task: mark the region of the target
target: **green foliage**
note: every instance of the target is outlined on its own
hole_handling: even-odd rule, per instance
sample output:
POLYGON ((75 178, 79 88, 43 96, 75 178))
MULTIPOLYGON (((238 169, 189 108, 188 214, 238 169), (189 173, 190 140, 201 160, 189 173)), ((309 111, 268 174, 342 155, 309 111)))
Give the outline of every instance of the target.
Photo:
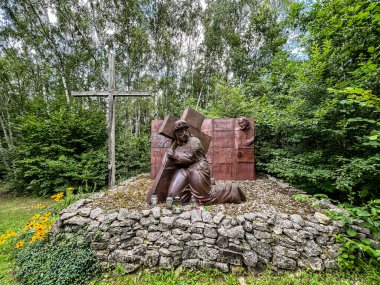
MULTIPOLYGON (((378 243, 362 236, 355 228, 354 224, 364 227, 370 230, 371 235, 376 239, 380 239, 380 199, 371 201, 362 207, 346 207, 350 214, 348 215, 332 211, 331 212, 325 211, 332 218, 338 220, 342 223, 345 230, 345 234, 340 234, 335 238, 343 245, 340 249, 340 255, 338 259, 339 265, 344 269, 355 270, 360 271, 368 269, 368 266, 379 269, 380 267, 380 247, 378 243)), ((380 282, 380 273, 378 270, 373 272, 373 278, 380 282)))
POLYGON ((232 87, 225 84, 219 83, 216 87, 214 96, 214 100, 209 102, 207 109, 203 111, 208 117, 216 118, 227 117, 231 118, 235 117, 239 117, 244 115, 248 113, 247 110, 251 109, 251 101, 249 97, 245 96, 240 88, 236 87, 232 87))
POLYGON ((262 69, 260 80, 245 83, 241 89, 244 94, 252 94, 251 108, 244 111, 255 117, 257 169, 279 176, 310 193, 324 193, 334 198, 358 204, 380 196, 378 185, 380 183, 379 144, 379 85, 378 66, 379 52, 374 35, 379 28, 378 15, 379 5, 366 0, 360 1, 343 0, 329 1, 321 0, 311 4, 294 4, 287 20, 303 34, 304 55, 301 60, 294 59, 285 52, 278 52, 271 62, 262 69), (361 41, 363 35, 368 35, 368 42, 361 41))
MULTIPOLYGON (((7 232, 8 228, 17 232, 21 231, 31 216, 35 214, 36 210, 33 208, 37 204, 44 203, 49 203, 52 201, 39 198, 23 197, 15 197, 11 195, 6 185, 0 185, 0 198, 1 202, 0 209, 0 235, 7 232)), ((15 237, 13 239, 14 242, 10 242, 0 245, 0 284, 9 285, 17 284, 13 274, 14 266, 12 255, 15 249, 14 245, 15 237)))
POLYGON ((378 140, 379 125, 377 120, 379 108, 378 98, 370 91, 359 88, 347 88, 342 91, 333 90, 326 94, 326 99, 320 107, 311 105, 308 100, 302 99, 296 102, 296 96, 284 95, 278 95, 264 96, 259 99, 255 99, 254 115, 256 119, 256 144, 257 164, 258 168, 280 176, 292 183, 312 193, 327 193, 334 198, 347 199, 357 203, 364 200, 374 199, 380 194, 377 186, 380 179, 377 174, 380 168, 378 151, 379 147, 378 140))
POLYGON ((319 47, 326 46, 326 50, 324 58, 326 69, 325 78, 334 82, 339 82, 340 88, 352 85, 376 91, 376 94, 379 89, 379 69, 377 68, 379 63, 379 53, 377 32, 380 27, 379 14, 380 16, 380 7, 378 2, 374 2, 370 0, 337 0, 333 1, 321 0, 315 3, 309 13, 305 14, 305 22, 310 35, 307 40, 311 49, 315 42, 319 47), (363 37, 367 40, 362 41, 363 37))
POLYGON ((63 191, 70 186, 78 188, 82 187, 85 192, 104 186, 106 174, 106 154, 105 149, 106 133, 103 113, 92 110, 74 109, 62 108, 52 110, 49 114, 22 116, 17 129, 19 140, 14 150, 15 156, 12 160, 14 164, 11 179, 16 190, 20 193, 25 193, 41 195, 47 195, 57 192, 63 191))
POLYGON ((303 202, 304 202, 310 205, 313 205, 314 202, 312 198, 307 196, 307 195, 300 194, 296 194, 295 196, 294 194, 294 198, 296 201, 303 202))
POLYGON ((22 284, 39 285, 60 285, 83 284, 87 284, 90 279, 98 272, 98 268, 96 256, 90 249, 84 246, 77 246, 75 241, 58 241, 51 240, 45 243, 39 242, 19 249, 15 254, 17 268, 16 275, 22 284))
POLYGON ((150 136, 143 134, 137 137, 128 133, 125 136, 118 139, 118 143, 116 147, 117 172, 117 178, 122 180, 136 175, 140 173, 149 172, 150 168, 150 136))

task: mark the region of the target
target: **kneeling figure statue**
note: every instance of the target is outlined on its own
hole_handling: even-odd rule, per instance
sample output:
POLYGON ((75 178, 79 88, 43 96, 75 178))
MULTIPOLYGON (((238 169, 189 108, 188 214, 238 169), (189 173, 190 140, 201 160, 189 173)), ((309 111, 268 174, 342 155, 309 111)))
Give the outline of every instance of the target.
POLYGON ((199 204, 206 205, 224 203, 240 203, 246 201, 246 197, 239 187, 237 183, 228 183, 221 185, 212 185, 211 181, 209 164, 206 158, 203 147, 199 139, 191 135, 188 124, 183 120, 176 120, 174 127, 174 135, 177 146, 175 150, 171 149, 167 149, 167 157, 172 160, 178 168, 173 175, 168 192, 168 196, 174 197, 178 195, 183 203, 189 202, 192 194, 199 204))

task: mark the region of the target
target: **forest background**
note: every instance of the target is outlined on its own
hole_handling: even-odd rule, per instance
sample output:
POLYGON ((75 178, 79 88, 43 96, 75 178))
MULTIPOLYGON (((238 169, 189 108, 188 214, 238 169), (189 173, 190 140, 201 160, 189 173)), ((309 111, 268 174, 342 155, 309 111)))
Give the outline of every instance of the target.
POLYGON ((278 176, 311 194, 322 193, 334 199, 358 205, 379 197, 380 174, 379 65, 380 3, 368 0, 329 0, 303 1, 281 0, 152 0, 123 1, 81 0, 66 1, 32 0, 17 1, 5 0, 0 3, 0 181, 7 182, 17 194, 47 196, 73 186, 83 192, 94 191, 106 186, 107 160, 106 100, 101 98, 73 98, 69 95, 74 91, 107 89, 107 55, 112 48, 116 53, 116 87, 122 90, 152 90, 152 99, 117 98, 116 145, 117 179, 121 181, 138 173, 149 171, 150 153, 150 121, 170 113, 178 116, 186 106, 192 106, 210 118, 247 116, 255 118, 256 137, 255 146, 257 172, 278 176))

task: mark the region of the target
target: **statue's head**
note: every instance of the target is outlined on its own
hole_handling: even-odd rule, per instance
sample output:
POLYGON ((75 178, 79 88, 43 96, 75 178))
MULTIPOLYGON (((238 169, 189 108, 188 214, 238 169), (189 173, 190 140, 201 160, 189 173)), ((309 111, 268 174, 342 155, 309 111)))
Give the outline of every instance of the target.
POLYGON ((242 117, 238 119, 238 122, 240 130, 246 130, 250 129, 250 123, 246 117, 242 117))
POLYGON ((189 127, 186 121, 182 120, 177 120, 174 125, 174 136, 177 141, 177 143, 181 145, 187 142, 188 141, 190 136, 189 127))

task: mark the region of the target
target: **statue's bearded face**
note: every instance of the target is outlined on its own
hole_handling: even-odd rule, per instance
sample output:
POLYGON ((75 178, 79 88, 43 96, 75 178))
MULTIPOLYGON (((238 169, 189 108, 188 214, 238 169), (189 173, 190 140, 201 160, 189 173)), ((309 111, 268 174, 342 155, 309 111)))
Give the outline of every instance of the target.
POLYGON ((182 144, 186 143, 189 139, 190 135, 188 128, 182 128, 184 129, 180 129, 175 132, 176 133, 176 137, 179 143, 182 144))
POLYGON ((250 127, 249 121, 246 119, 239 119, 238 123, 241 130, 248 130, 250 127))

